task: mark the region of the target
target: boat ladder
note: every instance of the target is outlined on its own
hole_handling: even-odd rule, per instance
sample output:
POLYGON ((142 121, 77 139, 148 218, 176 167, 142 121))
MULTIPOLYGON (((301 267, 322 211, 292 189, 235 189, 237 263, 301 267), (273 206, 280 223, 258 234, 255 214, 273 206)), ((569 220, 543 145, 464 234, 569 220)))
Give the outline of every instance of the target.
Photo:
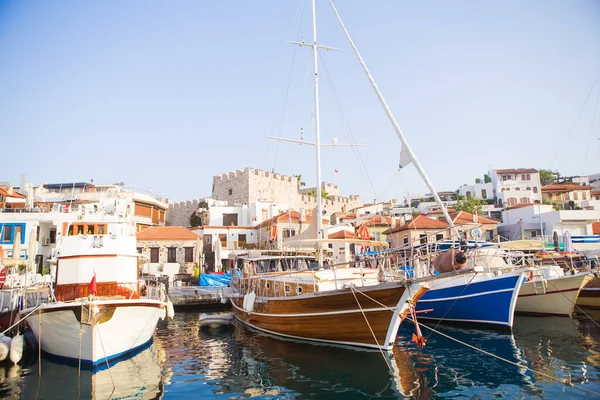
POLYGON ((542 276, 539 280, 534 280, 533 282, 534 288, 536 295, 545 294, 547 289, 547 283, 545 277, 542 276))

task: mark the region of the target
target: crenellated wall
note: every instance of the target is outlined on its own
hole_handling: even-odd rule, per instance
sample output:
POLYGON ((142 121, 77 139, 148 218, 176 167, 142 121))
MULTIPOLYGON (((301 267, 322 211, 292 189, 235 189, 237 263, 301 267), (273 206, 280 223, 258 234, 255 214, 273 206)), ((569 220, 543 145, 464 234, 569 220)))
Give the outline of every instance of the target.
MULTIPOLYGON (((230 206, 238 204, 250 205, 260 201, 266 202, 290 204, 293 209, 298 210, 302 208, 309 209, 316 207, 316 197, 307 195, 298 190, 298 182, 296 177, 284 175, 253 168, 245 168, 245 169, 219 175, 213 177, 213 183, 212 200, 225 202, 230 206)), ((323 201, 323 207, 328 215, 338 211, 346 211, 362 205, 360 196, 355 195, 347 197, 339 196, 339 186, 323 182, 322 186, 331 198, 323 201)), ((198 208, 200 200, 194 200, 171 204, 166 215, 166 225, 173 226, 188 226, 191 214, 198 208)))

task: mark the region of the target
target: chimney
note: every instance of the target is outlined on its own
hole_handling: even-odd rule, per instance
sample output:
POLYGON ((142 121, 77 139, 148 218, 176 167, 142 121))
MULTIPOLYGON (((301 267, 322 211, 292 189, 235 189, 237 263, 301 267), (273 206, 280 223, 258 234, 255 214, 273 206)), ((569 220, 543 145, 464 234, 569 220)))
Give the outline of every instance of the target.
POLYGON ((474 210, 472 216, 473 221, 474 223, 478 223, 478 215, 476 210, 474 210))

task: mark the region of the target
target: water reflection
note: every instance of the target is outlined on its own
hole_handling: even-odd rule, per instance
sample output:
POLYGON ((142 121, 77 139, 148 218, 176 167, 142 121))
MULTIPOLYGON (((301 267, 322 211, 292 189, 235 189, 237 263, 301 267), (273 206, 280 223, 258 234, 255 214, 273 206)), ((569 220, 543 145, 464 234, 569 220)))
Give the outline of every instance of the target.
POLYGON ((20 366, 0 365, 0 398, 23 399, 92 399, 125 398, 156 399, 218 398, 227 399, 251 398, 274 399, 286 398, 337 399, 370 398, 417 398, 421 399, 455 397, 528 397, 545 398, 590 396, 583 391, 557 383, 554 378, 568 380, 581 387, 600 392, 600 326, 589 318, 517 317, 513 334, 494 331, 438 326, 439 330, 457 339, 506 359, 508 363, 468 348, 448 338, 432 333, 424 349, 418 349, 410 340, 413 330, 410 324, 402 324, 395 350, 384 357, 380 352, 306 343, 278 338, 237 325, 229 329, 201 329, 198 323, 198 313, 183 312, 177 314, 173 322, 159 324, 153 345, 134 357, 93 374, 84 369, 79 376, 77 368, 42 359, 40 376, 38 372, 37 354, 29 354, 20 366), (527 366, 547 375, 529 372, 527 366), (115 383, 114 393, 111 376, 115 383))
MULTIPOLYGON (((588 366, 599 366, 600 344, 598 340, 600 329, 593 320, 586 318, 577 319, 554 317, 518 317, 515 322, 514 336, 517 342, 522 348, 531 368, 544 374, 533 374, 537 383, 554 382, 558 379, 571 383, 580 383, 588 381, 590 372, 588 366)), ((595 381, 599 378, 597 372, 591 372, 595 381)))
POLYGON ((6 382, 6 394, 13 398, 32 399, 40 398, 47 399, 107 399, 116 398, 161 399, 163 394, 161 358, 160 346, 152 345, 131 358, 112 364, 109 369, 102 369, 94 372, 82 368, 80 372, 76 366, 63 364, 42 358, 41 364, 24 362, 30 366, 24 367, 20 372, 18 366, 0 367, 0 376, 5 370, 8 377, 16 375, 15 380, 6 382))
MULTIPOLYGON (((430 335, 425 348, 419 350, 410 340, 413 331, 411 326, 404 326, 399 333, 399 347, 412 357, 418 370, 423 371, 424 383, 431 391, 433 395, 465 395, 469 397, 475 395, 507 395, 525 392, 529 395, 538 395, 531 374, 524 368, 527 364, 523 350, 518 347, 512 334, 504 332, 489 330, 465 329, 442 325, 438 326, 427 324, 457 340, 451 339, 434 333, 430 335), (455 340, 463 342, 509 361, 509 363, 467 347, 455 340)), ((431 332, 424 328, 424 332, 431 332)))
POLYGON ((269 365, 271 385, 279 387, 284 386, 296 393, 311 398, 347 398, 354 395, 362 397, 391 397, 418 396, 427 389, 420 384, 422 380, 409 356, 399 348, 395 348, 392 354, 384 353, 385 358, 381 352, 306 343, 269 336, 237 325, 234 335, 236 341, 244 345, 249 351, 246 357, 254 363, 269 365))

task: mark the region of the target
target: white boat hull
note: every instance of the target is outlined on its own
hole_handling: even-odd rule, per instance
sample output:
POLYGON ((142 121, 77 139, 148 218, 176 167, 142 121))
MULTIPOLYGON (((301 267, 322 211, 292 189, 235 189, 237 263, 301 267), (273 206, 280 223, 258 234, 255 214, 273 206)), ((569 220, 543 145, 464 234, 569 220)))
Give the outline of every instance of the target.
MULTIPOLYGON (((42 350, 47 354, 93 366, 125 355, 147 344, 152 338, 159 318, 164 318, 166 311, 166 303, 156 300, 101 300, 90 302, 74 302, 43 305, 26 318, 27 322, 42 350), (91 315, 91 322, 85 321, 91 315), (93 310, 91 314, 88 311, 89 307, 93 310)), ((21 315, 25 316, 34 309, 22 310, 21 315)))
POLYGON ((516 312, 520 313, 571 316, 580 291, 583 286, 593 278, 593 275, 586 273, 579 273, 574 275, 569 275, 546 280, 545 284, 540 280, 535 279, 524 283, 521 288, 516 307, 516 312))

